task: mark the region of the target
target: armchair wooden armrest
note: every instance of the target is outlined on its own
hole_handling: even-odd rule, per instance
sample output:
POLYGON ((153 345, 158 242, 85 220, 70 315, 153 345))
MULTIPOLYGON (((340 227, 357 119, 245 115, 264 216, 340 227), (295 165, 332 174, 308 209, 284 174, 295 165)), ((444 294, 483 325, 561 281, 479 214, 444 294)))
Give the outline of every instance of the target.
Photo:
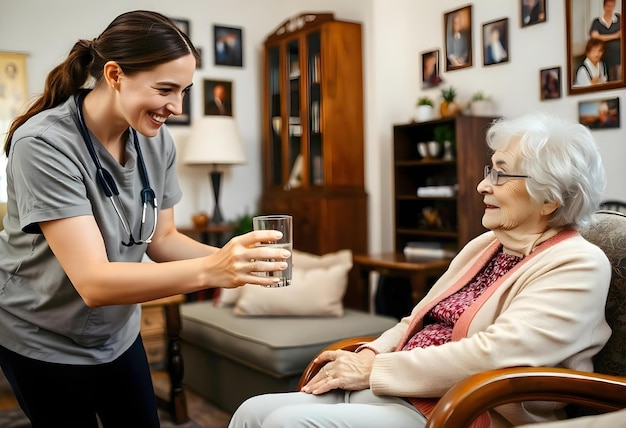
POLYGON ((490 371, 474 375, 458 383, 447 391, 436 406, 427 423, 425 428, 456 428, 468 426, 478 415, 499 405, 516 402, 541 400, 562 402, 595 408, 605 412, 626 408, 626 378, 602 374, 555 368, 537 367, 518 367, 490 371))
MULTIPOLYGON (((337 350, 339 349, 349 351, 354 351, 364 343, 369 342, 376 338, 373 336, 363 336, 361 337, 356 337, 344 339, 333 343, 322 349, 320 353, 327 350, 337 350)), ((324 364, 315 362, 312 360, 304 370, 300 378, 297 388, 298 391, 312 379, 317 374, 324 364)))

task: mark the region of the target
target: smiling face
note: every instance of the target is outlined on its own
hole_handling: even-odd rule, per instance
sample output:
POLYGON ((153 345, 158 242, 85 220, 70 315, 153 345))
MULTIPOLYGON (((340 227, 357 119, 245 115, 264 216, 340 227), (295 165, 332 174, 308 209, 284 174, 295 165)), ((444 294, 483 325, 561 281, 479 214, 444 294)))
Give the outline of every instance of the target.
MULTIPOLYGON (((485 212, 482 219, 482 223, 484 227, 493 231, 503 230, 530 234, 544 231, 547 226, 548 215, 543 215, 544 204, 531 199, 526 187, 525 178, 511 178, 501 177, 499 186, 492 184, 488 178, 482 180, 477 187, 478 192, 482 195, 485 206, 485 212)), ((492 155, 492 168, 505 174, 524 175, 521 165, 520 145, 519 140, 515 140, 492 155)))
POLYGON ((128 75, 121 73, 119 77, 119 90, 118 105, 121 116, 132 127, 142 134, 149 137, 155 136, 162 125, 169 116, 182 114, 183 98, 191 86, 196 64, 195 58, 190 54, 174 60, 161 64, 150 70, 128 75))

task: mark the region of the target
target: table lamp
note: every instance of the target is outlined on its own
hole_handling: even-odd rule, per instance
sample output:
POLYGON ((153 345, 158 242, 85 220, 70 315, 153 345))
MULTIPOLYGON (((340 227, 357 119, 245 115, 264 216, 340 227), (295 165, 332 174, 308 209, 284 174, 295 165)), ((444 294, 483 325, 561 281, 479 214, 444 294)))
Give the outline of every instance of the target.
POLYGON ((213 189, 215 202, 213 214, 211 220, 211 224, 221 224, 223 220, 219 205, 220 184, 224 166, 246 163, 246 157, 243 149, 240 135, 233 117, 229 116, 205 116, 194 121, 190 137, 185 150, 183 160, 186 165, 209 166, 211 169, 209 174, 213 189))

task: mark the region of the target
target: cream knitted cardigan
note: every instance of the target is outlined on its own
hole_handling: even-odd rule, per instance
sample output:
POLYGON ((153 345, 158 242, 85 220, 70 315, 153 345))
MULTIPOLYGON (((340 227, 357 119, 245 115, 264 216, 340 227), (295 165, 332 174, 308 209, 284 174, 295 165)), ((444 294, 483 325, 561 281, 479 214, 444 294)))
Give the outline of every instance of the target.
MULTIPOLYGON (((462 288, 501 247, 493 232, 487 232, 468 243, 452 262, 449 268, 408 316, 367 346, 377 352, 370 377, 370 387, 374 394, 416 398, 438 398, 457 382, 475 373, 500 368, 518 366, 557 366, 593 371, 592 358, 608 340, 611 331, 603 316, 610 278, 610 264, 604 253, 573 230, 564 230, 544 242, 487 290, 459 319, 453 330, 452 341, 442 345, 394 353, 421 327, 424 315, 438 302, 462 288)), ((491 413, 491 426, 506 426, 561 418, 558 405, 527 405, 505 405, 491 413)))

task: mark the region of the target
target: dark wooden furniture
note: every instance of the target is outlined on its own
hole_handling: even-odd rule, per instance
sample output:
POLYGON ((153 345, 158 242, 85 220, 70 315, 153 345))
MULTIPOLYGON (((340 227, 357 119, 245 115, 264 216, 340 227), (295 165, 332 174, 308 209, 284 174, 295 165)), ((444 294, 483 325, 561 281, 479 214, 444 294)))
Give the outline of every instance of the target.
POLYGON ((486 130, 494 118, 486 117, 457 116, 456 117, 425 122, 397 125, 393 126, 394 150, 394 161, 395 251, 401 253, 408 242, 438 242, 448 249, 456 251, 463 247, 468 241, 485 231, 481 224, 484 207, 482 199, 476 190, 476 186, 483 177, 483 166, 490 163, 490 155, 485 142, 486 130), (417 143, 434 141, 435 129, 442 126, 451 128, 455 135, 455 147, 452 160, 420 156, 417 143), (433 186, 453 186, 458 186, 455 194, 448 196, 418 196, 418 189, 433 186), (439 220, 431 223, 424 212, 430 209, 436 212, 439 220))
POLYGON ((191 226, 179 227, 178 231, 208 245, 220 247, 224 245, 231 236, 235 229, 235 226, 230 224, 224 223, 226 224, 214 225, 210 224, 202 227, 191 226))
MULTIPOLYGON (((263 127, 263 175, 264 189, 261 201, 261 213, 282 213, 292 215, 294 224, 294 248, 319 255, 342 249, 351 249, 355 254, 367 251, 367 198, 364 186, 363 99, 361 27, 359 23, 334 20, 333 14, 304 14, 286 21, 265 40, 263 127)), ((349 286, 345 301, 347 306, 360 305, 349 286)))
POLYGON ((148 302, 142 304, 142 312, 141 335, 149 362, 154 372, 161 371, 166 371, 169 379, 169 392, 167 397, 161 397, 156 390, 158 403, 164 405, 170 412, 175 423, 183 423, 189 420, 187 409, 186 399, 182 382, 183 378, 184 368, 179 340, 179 336, 181 328, 180 305, 186 298, 182 295, 177 295, 148 302))
POLYGON ((360 291, 364 307, 368 307, 369 303, 370 287, 369 278, 371 271, 376 271, 381 275, 393 277, 397 276, 404 277, 409 277, 411 281, 412 294, 413 302, 418 302, 425 294, 427 290, 427 279, 430 277, 436 277, 442 274, 448 267, 450 259, 427 259, 409 262, 403 254, 399 253, 386 253, 382 254, 368 255, 365 254, 353 256, 354 265, 360 276, 362 287, 360 291))

